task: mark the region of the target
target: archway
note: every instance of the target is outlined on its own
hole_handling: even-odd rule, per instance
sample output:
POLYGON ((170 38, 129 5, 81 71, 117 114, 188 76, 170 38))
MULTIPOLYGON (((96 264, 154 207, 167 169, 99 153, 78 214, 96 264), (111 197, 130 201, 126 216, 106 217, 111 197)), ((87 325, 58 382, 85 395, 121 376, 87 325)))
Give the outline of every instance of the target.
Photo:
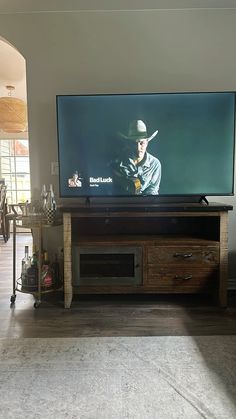
MULTIPOLYGON (((9 203, 14 203, 23 202, 30 199, 30 171, 29 158, 28 135, 28 127, 26 126, 25 130, 19 133, 7 132, 0 128, 0 181, 6 184, 7 188, 7 197, 9 203)), ((0 97, 6 97, 8 93, 6 86, 11 86, 15 87, 13 95, 17 98, 27 103, 26 72, 26 64, 25 59, 19 51, 5 39, 0 36, 0 58, 1 62, 0 73, 0 97)))

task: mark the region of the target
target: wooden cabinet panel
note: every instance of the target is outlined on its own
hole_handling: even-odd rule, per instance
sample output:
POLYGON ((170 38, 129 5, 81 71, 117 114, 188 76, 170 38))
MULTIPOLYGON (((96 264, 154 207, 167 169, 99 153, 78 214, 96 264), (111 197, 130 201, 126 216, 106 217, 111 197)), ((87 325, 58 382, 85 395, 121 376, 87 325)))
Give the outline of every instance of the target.
POLYGON ((216 266, 219 262, 219 246, 167 246, 149 246, 147 250, 147 264, 169 264, 177 266, 186 266, 191 265, 196 266, 201 265, 206 266, 216 266))

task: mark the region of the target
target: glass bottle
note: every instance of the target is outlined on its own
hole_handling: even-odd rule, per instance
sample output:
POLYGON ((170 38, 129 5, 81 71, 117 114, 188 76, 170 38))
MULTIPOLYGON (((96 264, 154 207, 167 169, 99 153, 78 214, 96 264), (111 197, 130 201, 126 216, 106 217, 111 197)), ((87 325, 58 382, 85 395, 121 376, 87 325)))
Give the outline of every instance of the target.
POLYGON ((53 278, 53 282, 56 288, 60 286, 60 267, 59 262, 57 256, 57 254, 55 254, 55 258, 51 265, 51 267, 53 278))
POLYGON ((53 188, 53 186, 54 185, 50 184, 49 191, 47 192, 46 205, 46 209, 54 210, 55 212, 56 208, 56 205, 55 196, 53 188))
POLYGON ((21 271, 24 275, 25 274, 27 269, 30 258, 29 260, 29 246, 25 246, 24 252, 25 252, 24 258, 22 260, 22 267, 21 271))
POLYGON ((37 289, 38 283, 38 258, 37 253, 35 248, 34 247, 33 254, 30 261, 31 263, 30 267, 27 269, 27 273, 28 283, 32 291, 36 289, 37 289))
POLYGON ((22 258, 21 273, 21 280, 22 286, 27 286, 28 284, 28 277, 27 273, 29 268, 30 268, 31 264, 31 260, 29 256, 29 246, 26 245, 25 248, 25 254, 23 260, 22 258))
POLYGON ((50 265, 50 262, 48 258, 48 253, 45 251, 43 255, 42 273, 42 286, 47 287, 51 287, 53 284, 53 278, 51 269, 50 265))
POLYGON ((51 201, 52 209, 55 210, 56 210, 56 204, 55 195, 54 191, 53 186, 51 183, 49 189, 51 196, 51 201))
POLYGON ((42 187, 41 196, 42 202, 42 206, 43 210, 45 210, 47 201, 47 192, 45 183, 42 187))

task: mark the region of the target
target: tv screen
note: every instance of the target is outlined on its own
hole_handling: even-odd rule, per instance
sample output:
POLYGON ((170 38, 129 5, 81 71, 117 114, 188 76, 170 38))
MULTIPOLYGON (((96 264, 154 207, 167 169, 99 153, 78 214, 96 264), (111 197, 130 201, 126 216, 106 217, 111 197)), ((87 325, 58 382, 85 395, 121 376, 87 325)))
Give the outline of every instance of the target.
POLYGON ((207 93, 196 93, 124 94, 92 95, 57 95, 57 111, 60 197, 97 197, 144 196, 229 195, 233 195, 234 162, 235 92, 223 92, 207 93))

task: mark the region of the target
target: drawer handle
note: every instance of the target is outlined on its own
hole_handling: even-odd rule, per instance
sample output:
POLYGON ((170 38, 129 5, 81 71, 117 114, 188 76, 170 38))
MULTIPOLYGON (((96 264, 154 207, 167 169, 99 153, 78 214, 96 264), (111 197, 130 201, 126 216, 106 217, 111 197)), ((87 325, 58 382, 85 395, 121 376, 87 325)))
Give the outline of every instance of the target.
POLYGON ((185 259, 193 257, 193 254, 191 253, 185 253, 187 254, 181 253, 174 253, 174 254, 173 256, 177 258, 181 258, 185 259))
POLYGON ((182 276, 175 275, 174 279, 178 280, 182 280, 186 281, 191 280, 193 276, 192 275, 182 276))

